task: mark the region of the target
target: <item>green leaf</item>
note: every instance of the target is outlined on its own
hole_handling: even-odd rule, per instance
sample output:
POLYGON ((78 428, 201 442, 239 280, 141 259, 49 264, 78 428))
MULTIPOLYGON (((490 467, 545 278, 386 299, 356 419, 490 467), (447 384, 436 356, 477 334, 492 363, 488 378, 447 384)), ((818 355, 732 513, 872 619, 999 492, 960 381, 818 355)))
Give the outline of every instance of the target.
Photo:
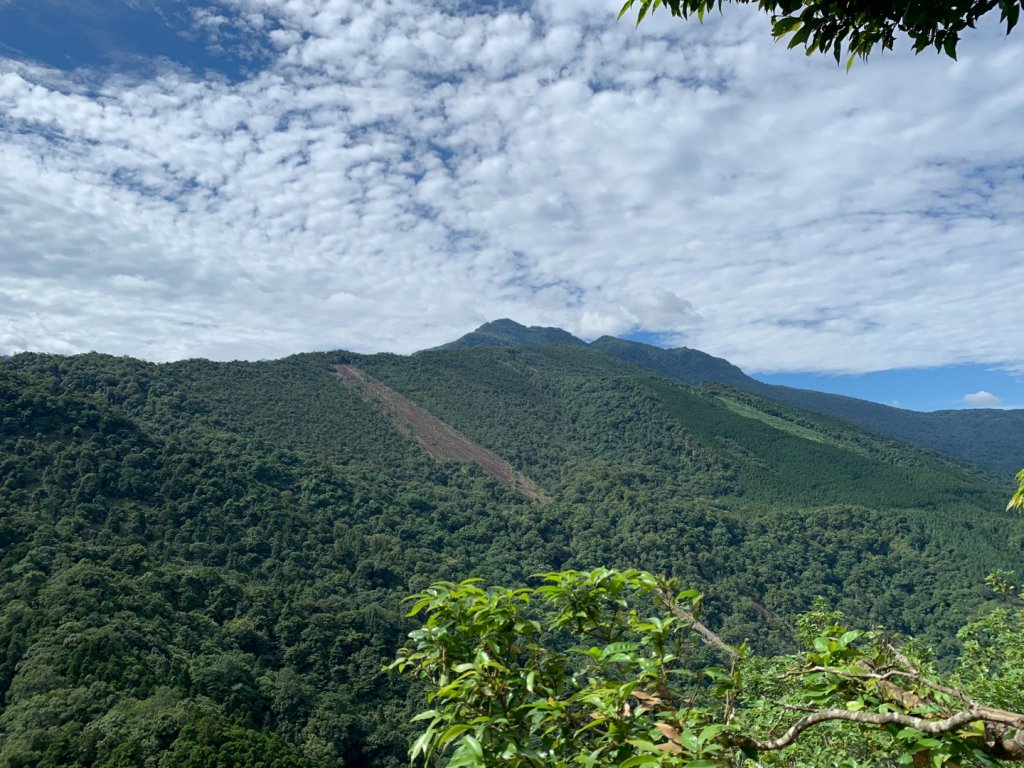
POLYGON ((810 25, 804 24, 793 36, 787 46, 787 49, 791 49, 806 43, 812 31, 810 25))
POLYGON ((638 27, 646 15, 652 4, 652 0, 643 0, 638 16, 636 23, 638 27))
POLYGON ((844 633, 838 640, 840 648, 846 648, 849 644, 853 642, 863 635, 863 632, 859 630, 852 630, 844 633))
POLYGON ((409 754, 410 759, 414 759, 420 754, 426 754, 428 748, 430 743, 433 732, 429 729, 418 737, 410 749, 409 754))
POLYGON ((627 741, 627 743, 637 748, 656 755, 663 755, 662 751, 653 743, 649 741, 640 739, 631 739, 627 741))
POLYGON ((619 768, 635 768, 639 766, 657 764, 659 757, 654 755, 637 755, 626 760, 619 764, 619 768))
POLYGON ((783 17, 773 24, 772 34, 775 38, 779 38, 796 29, 803 23, 800 17, 783 17))
POLYGON ((711 724, 703 728, 697 738, 702 745, 716 738, 719 734, 727 729, 727 726, 723 724, 711 724))
POLYGON ((916 742, 923 737, 923 733, 915 728, 905 727, 898 731, 895 736, 898 740, 908 742, 916 742))
POLYGON ((944 53, 955 61, 957 58, 956 53, 957 37, 955 33, 947 36, 943 45, 944 53))
POLYGON ((451 726, 439 737, 438 742, 439 747, 443 746, 469 730, 471 730, 471 726, 464 724, 456 724, 451 726))
POLYGON ((484 764, 482 747, 478 739, 471 735, 465 735, 458 749, 453 755, 448 765, 448 768, 462 768, 465 766, 478 766, 484 764))

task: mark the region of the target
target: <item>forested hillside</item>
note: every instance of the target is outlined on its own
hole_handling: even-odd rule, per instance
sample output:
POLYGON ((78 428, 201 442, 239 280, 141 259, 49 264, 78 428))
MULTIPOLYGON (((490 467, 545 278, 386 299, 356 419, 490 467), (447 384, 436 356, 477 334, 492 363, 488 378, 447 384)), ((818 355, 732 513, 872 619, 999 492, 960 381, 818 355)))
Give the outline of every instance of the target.
POLYGON ((838 395, 759 383, 759 387, 751 389, 770 398, 850 421, 879 432, 966 459, 999 472, 1013 472, 1024 465, 1024 409, 1002 410, 987 408, 939 411, 923 413, 901 409, 838 395))
MULTIPOLYGON (((1024 445, 1020 438, 1024 431, 1024 409, 1010 410, 983 409, 949 410, 923 413, 839 395, 763 383, 749 376, 731 362, 691 348, 664 349, 638 342, 604 336, 590 343, 591 348, 686 384, 716 383, 730 385, 767 398, 850 422, 873 431, 965 459, 1001 473, 1012 473, 1024 465, 1024 445)), ((507 319, 488 323, 444 347, 453 349, 480 346, 535 346, 559 343, 581 345, 586 343, 557 328, 526 327, 507 319)))
POLYGON ((435 580, 480 575, 498 583, 523 583, 537 572, 569 567, 634 566, 671 574, 707 594, 708 618, 727 638, 770 650, 790 647, 791 617, 821 595, 859 622, 879 622, 926 637, 942 655, 952 650, 952 629, 984 607, 984 574, 995 568, 1020 569, 1024 524, 1003 510, 1010 481, 828 418, 728 387, 693 388, 581 344, 494 347, 485 343, 413 355, 306 354, 272 362, 219 364, 195 360, 163 365, 97 355, 69 357, 23 354, 0 361, 0 766, 403 765, 419 693, 382 669, 413 625, 400 601, 435 580), (434 461, 376 400, 346 386, 334 375, 335 364, 353 365, 500 457, 536 483, 543 496, 535 501, 471 463, 434 461))
POLYGON ((917 412, 844 396, 764 383, 747 376, 742 370, 726 361, 689 348, 666 350, 648 345, 607 337, 593 341, 592 346, 616 357, 641 365, 669 378, 691 384, 710 382, 726 384, 805 409, 849 421, 876 432, 950 454, 1003 473, 1015 472, 1024 463, 1024 449, 1020 437, 1024 432, 1024 410, 973 409, 917 412))

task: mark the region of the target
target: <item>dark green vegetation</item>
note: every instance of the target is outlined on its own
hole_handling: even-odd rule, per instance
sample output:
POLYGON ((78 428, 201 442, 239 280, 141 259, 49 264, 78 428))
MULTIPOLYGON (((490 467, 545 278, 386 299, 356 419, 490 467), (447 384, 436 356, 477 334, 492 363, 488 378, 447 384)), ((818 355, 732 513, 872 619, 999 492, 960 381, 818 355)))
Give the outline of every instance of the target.
MULTIPOLYGON (((970 409, 922 413, 883 405, 854 398, 802 389, 765 384, 750 377, 727 361, 687 347, 667 350, 644 344, 605 336, 592 342, 590 346, 618 358, 649 369, 662 376, 695 386, 707 382, 725 384, 808 410, 852 422, 873 431, 955 456, 1004 474, 1015 472, 1024 464, 1024 410, 970 409)), ((557 329, 526 328, 506 319, 489 323, 450 345, 467 346, 476 345, 509 346, 515 344, 543 345, 562 341, 550 332, 566 333, 557 329)), ((570 336, 576 344, 584 343, 570 336)))
MULTIPOLYGON (((974 29, 980 18, 997 10, 1008 35, 1018 22, 1024 3, 1020 0, 928 0, 924 2, 902 2, 898 0, 729 0, 736 3, 754 4, 771 18, 773 36, 777 41, 789 37, 788 48, 802 47, 808 56, 817 52, 833 54, 837 62, 846 54, 848 70, 857 56, 866 59, 873 49, 891 50, 899 38, 908 37, 915 54, 930 48, 955 59, 960 36, 968 29, 974 29)), ((726 0, 626 0, 619 13, 619 18, 635 8, 638 26, 648 14, 662 7, 674 16, 684 18, 695 16, 702 21, 706 13, 722 10, 726 0)))
POLYGON ((666 350, 642 344, 605 337, 592 343, 607 353, 649 368, 666 377, 695 385, 704 382, 723 383, 804 409, 852 422, 873 431, 956 456, 1003 473, 1015 472, 1024 464, 1024 447, 1020 438, 1024 433, 1024 410, 1003 410, 985 409, 951 410, 922 413, 883 405, 850 397, 795 388, 765 384, 750 377, 726 361, 689 348, 666 350))
POLYGON ((481 346, 511 347, 516 346, 542 346, 554 344, 584 345, 586 343, 559 328, 532 326, 527 328, 507 318, 487 323, 476 330, 442 346, 438 349, 460 349, 481 346))
POLYGON ((879 622, 922 635, 950 655, 954 629, 984 606, 984 575, 995 568, 1020 569, 1024 524, 1004 509, 1010 481, 840 422, 729 387, 692 388, 582 344, 437 349, 409 357, 311 353, 273 362, 217 364, 195 360, 159 366, 119 357, 20 355, 0 361, 0 766, 400 765, 404 760, 420 693, 383 669, 414 624, 400 600, 433 581, 480 575, 499 583, 523 583, 534 573, 570 567, 638 566, 672 575, 707 594, 708 618, 731 642, 749 638, 759 650, 787 649, 794 643, 790 619, 821 594, 857 622, 879 622), (471 464, 435 463, 374 404, 338 382, 330 366, 349 361, 493 451, 537 482, 551 501, 533 503, 471 464))

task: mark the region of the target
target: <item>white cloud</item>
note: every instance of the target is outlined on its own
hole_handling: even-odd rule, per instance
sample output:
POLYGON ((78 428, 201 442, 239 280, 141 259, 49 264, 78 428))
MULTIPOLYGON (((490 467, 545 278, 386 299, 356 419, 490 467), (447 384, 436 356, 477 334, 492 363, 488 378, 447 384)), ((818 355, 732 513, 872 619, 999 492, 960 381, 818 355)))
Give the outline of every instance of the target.
POLYGON ((984 390, 981 390, 977 392, 963 395, 962 401, 971 407, 990 408, 998 408, 1002 406, 1001 398, 984 390))
POLYGON ((658 15, 638 31, 583 2, 548 2, 494 13, 454 11, 451 1, 234 0, 211 5, 195 18, 207 31, 243 27, 276 56, 264 70, 236 84, 168 68, 147 79, 59 73, 8 60, 0 68, 0 353, 19 348, 76 351, 94 348, 158 359, 192 356, 265 358, 313 348, 408 351, 448 341, 487 319, 509 316, 528 324, 557 325, 587 337, 648 329, 756 370, 862 371, 975 362, 1024 366, 1014 329, 1024 326, 1024 133, 1024 43, 989 25, 966 39, 957 64, 931 55, 886 54, 846 75, 828 59, 807 59, 771 42, 765 16, 734 6, 702 27, 658 15))

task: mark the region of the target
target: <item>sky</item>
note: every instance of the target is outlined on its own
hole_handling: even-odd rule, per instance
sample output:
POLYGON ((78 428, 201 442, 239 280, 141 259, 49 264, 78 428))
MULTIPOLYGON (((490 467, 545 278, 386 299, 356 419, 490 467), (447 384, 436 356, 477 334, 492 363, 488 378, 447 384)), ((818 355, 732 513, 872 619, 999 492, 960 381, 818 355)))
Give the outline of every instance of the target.
POLYGON ((562 327, 586 340, 607 334, 705 350, 765 379, 920 408, 1024 406, 1024 80, 1024 32, 1006 37, 993 18, 962 39, 957 63, 929 52, 876 54, 848 74, 829 57, 806 57, 771 41, 769 18, 749 7, 727 7, 701 25, 657 13, 638 28, 617 20, 615 0, 362 0, 0 0, 0 355, 23 350, 74 353, 92 350, 151 359, 267 359, 315 349, 409 352, 447 342, 489 320, 510 317, 524 324, 562 327))

